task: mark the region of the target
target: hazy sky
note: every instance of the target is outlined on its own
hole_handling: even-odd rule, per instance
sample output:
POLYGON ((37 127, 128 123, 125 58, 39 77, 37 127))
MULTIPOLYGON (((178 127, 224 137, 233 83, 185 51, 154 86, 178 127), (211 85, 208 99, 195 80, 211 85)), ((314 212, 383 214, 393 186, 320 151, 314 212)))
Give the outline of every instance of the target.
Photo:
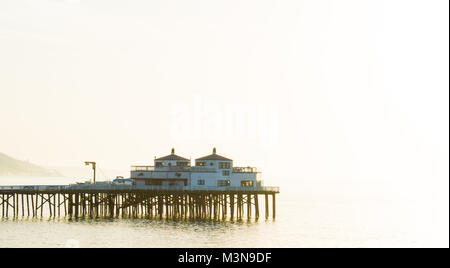
POLYGON ((18 158, 49 166, 80 166, 84 160, 96 160, 100 167, 127 170, 131 164, 152 164, 153 157, 167 155, 174 146, 178 154, 194 158, 209 154, 214 145, 221 154, 235 159, 235 165, 261 166, 266 184, 288 187, 310 180, 328 180, 337 182, 347 180, 372 181, 403 185, 416 184, 416 190, 432 185, 448 198, 449 114, 449 49, 448 0, 410 1, 346 1, 260 1, 205 1, 1 0, 0 8, 0 151, 18 158))

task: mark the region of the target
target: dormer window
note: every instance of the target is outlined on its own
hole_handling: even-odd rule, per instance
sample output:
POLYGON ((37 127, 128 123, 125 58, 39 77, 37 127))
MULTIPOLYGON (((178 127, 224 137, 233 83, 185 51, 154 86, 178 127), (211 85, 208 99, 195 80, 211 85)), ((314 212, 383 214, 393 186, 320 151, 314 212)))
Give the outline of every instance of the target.
POLYGON ((155 165, 157 167, 164 167, 164 162, 156 162, 155 165))

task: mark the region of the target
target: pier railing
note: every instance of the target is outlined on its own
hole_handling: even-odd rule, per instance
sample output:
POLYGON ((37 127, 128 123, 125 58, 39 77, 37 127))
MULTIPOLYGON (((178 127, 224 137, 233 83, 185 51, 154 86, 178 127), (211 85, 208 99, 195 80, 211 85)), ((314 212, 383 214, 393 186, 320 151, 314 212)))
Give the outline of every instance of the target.
POLYGON ((166 186, 144 185, 129 185, 131 186, 123 185, 70 185, 68 190, 86 189, 99 190, 137 190, 160 191, 217 191, 221 192, 225 191, 236 192, 259 192, 263 191, 272 192, 279 192, 279 187, 266 186, 254 187, 241 187, 227 186, 221 187, 209 186, 166 186))
POLYGON ((155 169, 155 167, 153 166, 131 166, 131 171, 154 171, 155 169))
POLYGON ((39 192, 64 191, 76 190, 97 191, 131 191, 135 190, 142 191, 179 191, 183 192, 196 191, 206 191, 229 192, 279 192, 279 187, 266 186, 248 187, 238 187, 230 186, 218 187, 210 186, 212 187, 204 186, 165 186, 143 185, 122 185, 100 184, 75 184, 71 185, 37 185, 15 186, 0 186, 0 191, 35 191, 39 192))
POLYGON ((188 166, 168 166, 162 167, 157 170, 156 171, 154 166, 131 166, 131 172, 143 172, 164 171, 185 172, 194 172, 198 171, 207 172, 217 172, 217 170, 213 168, 204 167, 188 166))
POLYGON ((233 173, 257 173, 259 172, 257 168, 255 167, 233 167, 233 173))
POLYGON ((0 186, 0 191, 5 190, 10 190, 33 191, 60 191, 67 190, 69 186, 70 185, 28 185, 24 186, 20 185, 15 185, 13 186, 0 186))
MULTIPOLYGON (((193 166, 167 166, 159 168, 162 171, 185 171, 189 172, 189 171, 193 172, 200 171, 204 172, 205 171, 215 172, 218 171, 214 168, 203 167, 193 166)), ((233 173, 256 173, 261 172, 255 167, 233 167, 233 173)), ((131 166, 131 170, 132 172, 136 172, 155 171, 155 166, 131 166)))

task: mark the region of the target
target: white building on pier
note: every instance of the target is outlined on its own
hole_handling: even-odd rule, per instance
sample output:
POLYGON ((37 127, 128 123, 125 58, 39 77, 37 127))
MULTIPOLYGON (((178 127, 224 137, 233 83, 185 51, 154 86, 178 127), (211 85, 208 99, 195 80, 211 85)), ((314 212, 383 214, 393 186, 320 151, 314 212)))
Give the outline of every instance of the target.
POLYGON ((191 166, 191 160, 177 155, 176 156, 174 148, 170 155, 154 159, 154 166, 131 166, 131 178, 136 185, 185 186, 194 186, 199 188, 224 187, 259 187, 263 184, 260 178, 260 174, 255 167, 233 167, 233 160, 217 154, 215 147, 212 154, 194 160, 196 165, 191 166))

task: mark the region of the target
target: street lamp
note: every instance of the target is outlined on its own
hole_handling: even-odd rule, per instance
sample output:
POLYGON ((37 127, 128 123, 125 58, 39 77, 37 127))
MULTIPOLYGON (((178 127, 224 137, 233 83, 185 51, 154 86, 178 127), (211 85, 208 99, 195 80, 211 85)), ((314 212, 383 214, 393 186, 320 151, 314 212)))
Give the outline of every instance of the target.
POLYGON ((92 165, 93 171, 93 181, 95 185, 96 175, 96 162, 91 162, 87 161, 86 160, 85 165, 92 165))

